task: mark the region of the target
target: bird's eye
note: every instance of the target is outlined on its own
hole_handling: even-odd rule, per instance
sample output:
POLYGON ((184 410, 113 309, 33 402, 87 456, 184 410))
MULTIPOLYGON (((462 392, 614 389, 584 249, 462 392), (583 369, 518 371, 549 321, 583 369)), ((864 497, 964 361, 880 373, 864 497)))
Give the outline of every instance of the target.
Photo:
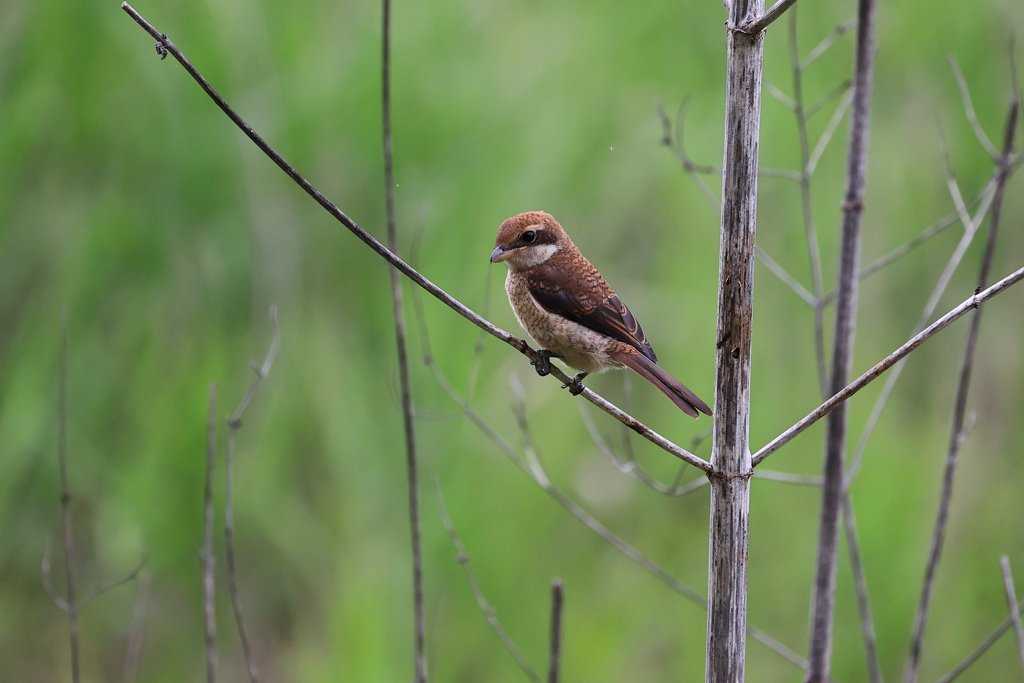
POLYGON ((529 244, 534 242, 536 238, 536 233, 533 231, 527 231, 521 236, 521 241, 524 243, 529 244))

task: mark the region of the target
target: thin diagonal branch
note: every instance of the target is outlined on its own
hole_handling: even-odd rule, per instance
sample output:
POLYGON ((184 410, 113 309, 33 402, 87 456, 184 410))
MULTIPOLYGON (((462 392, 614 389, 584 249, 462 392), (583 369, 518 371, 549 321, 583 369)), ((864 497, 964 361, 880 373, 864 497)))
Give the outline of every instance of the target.
POLYGON ((916 349, 926 340, 981 304, 1004 291, 1024 278, 1024 266, 1008 275, 990 287, 970 297, 912 338, 829 399, 755 453, 752 458, 755 466, 833 410, 916 349))
POLYGON ((137 577, 145 566, 148 560, 148 554, 143 552, 136 566, 121 576, 99 585, 90 593, 79 600, 79 607, 83 606, 90 601, 112 589, 128 583, 137 577))
POLYGON ((757 20, 743 26, 738 29, 743 32, 752 34, 760 32, 766 28, 777 19, 791 7, 795 4, 796 0, 779 0, 760 16, 757 20))
POLYGON ((280 333, 277 318, 277 306, 270 306, 270 319, 272 327, 272 340, 266 356, 262 364, 255 368, 256 376, 234 412, 228 419, 228 437, 225 464, 225 555, 230 594, 233 611, 250 679, 254 683, 258 683, 259 678, 257 666, 244 621, 240 594, 238 588, 234 549, 233 498, 233 466, 236 434, 241 425, 244 413, 255 394, 268 375, 275 359, 280 345, 280 333))
POLYGON ((809 120, 812 116, 823 108, 827 104, 835 98, 845 94, 852 85, 852 81, 846 80, 841 83, 832 90, 818 98, 819 99, 806 107, 804 111, 805 118, 809 120))
POLYGON ((457 550, 457 560, 462 567, 468 583, 474 595, 475 600, 488 623, 513 657, 524 674, 535 683, 542 683, 542 680, 518 648, 497 617, 495 612, 488 603, 473 571, 467 551, 448 513, 439 481, 436 474, 433 481, 436 502, 441 519, 450 539, 457 550))
MULTIPOLYGON (((418 466, 408 358, 401 275, 396 268, 389 269, 400 382, 407 471, 408 510, 410 526, 413 593, 415 682, 425 683, 427 679, 425 651, 425 624, 421 530, 419 513, 418 466)), ((395 208, 393 160, 393 143, 391 127, 391 29, 391 0, 382 0, 382 132, 388 249, 395 254, 399 253, 398 247, 395 208)))
MULTIPOLYGON (((420 287, 476 326, 512 347, 533 361, 541 361, 542 357, 523 340, 503 330, 480 316, 426 278, 363 229, 323 195, 276 152, 238 115, 184 56, 167 36, 158 31, 125 1, 121 6, 143 29, 158 41, 162 49, 175 58, 225 114, 280 168, 324 209, 363 242, 420 287)), ((667 452, 707 472, 711 470, 711 464, 688 452, 647 427, 588 388, 584 388, 580 395, 667 452)), ((560 369, 553 366, 551 376, 567 386, 573 379, 560 369)))
POLYGON ((1022 666, 1024 666, 1024 629, 1019 612, 1016 607, 1017 601, 1013 577, 1010 565, 1009 557, 1004 555, 1001 559, 1001 567, 1003 574, 1005 591, 1016 637, 1018 653, 1021 660, 1022 666))
MULTIPOLYGON (((946 674, 936 681, 936 683, 950 683, 971 666, 1008 630, 1013 626, 1013 617, 1008 616, 1003 621, 983 642, 962 661, 946 674)), ((1016 604, 1017 619, 1020 619, 1020 614, 1024 609, 1024 600, 1016 604)))
POLYGON ((548 683, 558 683, 560 678, 562 639, 562 617, 564 597, 563 582, 559 579, 553 579, 552 584, 552 608, 548 683))
POLYGON ((979 141, 994 162, 999 163, 1000 153, 988 138, 980 124, 975 112, 967 83, 960 69, 956 58, 951 54, 948 59, 960 91, 966 115, 979 141))
POLYGON ((56 591, 53 587, 51 577, 51 540, 48 535, 45 542, 43 558, 41 565, 41 580, 45 591, 58 608, 67 613, 69 612, 69 605, 56 591))
POLYGON ((209 387, 207 448, 205 474, 204 499, 204 537, 202 554, 203 572, 205 644, 208 683, 215 683, 217 675, 217 661, 216 642, 214 553, 213 544, 214 524, 213 483, 215 471, 216 445, 216 382, 211 380, 209 387))
MULTIPOLYGON (((935 578, 941 557, 958 462, 959 452, 965 436, 965 423, 966 409, 981 318, 981 308, 977 307, 972 317, 963 358, 944 472, 941 496, 930 548, 921 595, 915 619, 914 630, 904 683, 916 682, 935 578)), ((1018 102, 1015 98, 1010 104, 1002 153, 998 159, 999 171, 992 206, 988 237, 980 271, 977 290, 981 290, 987 283, 1001 220, 1001 212, 1014 144, 1018 112, 1018 102)), ((966 213, 961 199, 957 204, 962 213, 966 213)))
POLYGON ((69 622, 70 651, 73 683, 80 682, 80 667, 78 621, 78 604, 76 600, 76 580, 74 546, 74 538, 71 517, 71 497, 68 470, 67 441, 67 395, 68 373, 68 334, 67 309, 62 312, 61 331, 60 370, 58 408, 58 456, 59 460, 65 555, 65 566, 67 587, 65 604, 69 622))
POLYGON ((800 63, 799 67, 801 71, 806 71, 821 55, 825 53, 838 38, 846 33, 857 25, 857 17, 853 17, 835 28, 831 34, 824 39, 813 49, 808 54, 800 63))
POLYGON ((780 280, 787 285, 802 299, 813 308, 818 306, 818 300, 792 276, 786 271, 760 247, 755 244, 755 254, 764 265, 780 280))

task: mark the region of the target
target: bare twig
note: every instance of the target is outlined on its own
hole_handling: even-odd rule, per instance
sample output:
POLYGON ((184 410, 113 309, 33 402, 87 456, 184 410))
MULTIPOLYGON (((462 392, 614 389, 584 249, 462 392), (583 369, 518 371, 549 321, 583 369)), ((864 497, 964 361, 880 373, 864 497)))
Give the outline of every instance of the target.
MULTIPOLYGON (((936 683, 950 683, 971 666, 1013 625, 1013 617, 1008 616, 984 641, 961 662, 946 674, 939 679, 936 683)), ((1020 614, 1024 609, 1024 601, 1020 601, 1016 606, 1017 619, 1020 619, 1020 614)))
POLYGON ((62 311, 58 411, 58 456, 59 460, 64 539, 66 580, 67 584, 65 607, 69 622, 70 651, 73 683, 79 683, 80 677, 79 639, 78 626, 78 604, 76 600, 76 580, 74 546, 74 538, 71 520, 71 497, 68 472, 67 441, 67 395, 68 373, 68 333, 67 310, 62 311))
MULTIPOLYGON (((948 177, 948 184, 964 226, 964 233, 937 282, 914 328, 915 333, 925 328, 951 279, 972 241, 991 204, 995 186, 994 178, 983 191, 981 203, 973 218, 969 217, 961 200, 959 190, 954 178, 948 177)), ((889 398, 905 366, 905 361, 900 361, 893 369, 875 403, 861 436, 845 476, 848 489, 859 470, 862 458, 874 429, 889 398)))
POLYGON ((755 245, 755 251, 756 255, 765 266, 779 279, 786 284, 802 299, 813 308, 818 308, 818 299, 805 288, 766 253, 761 247, 755 245))
POLYGON ((756 33, 763 30, 781 16, 788 9, 795 4, 796 0, 779 0, 754 21, 742 26, 738 30, 748 33, 756 33))
POLYGON ((820 159, 832 137, 837 129, 852 101, 852 93, 847 91, 822 134, 819 138, 810 156, 804 171, 809 175, 813 174, 820 159))
POLYGON ((564 598, 563 591, 563 582, 559 579, 553 579, 552 584, 552 608, 551 629, 548 683, 558 683, 560 678, 561 658, 562 623, 563 602, 564 598))
MULTIPOLYGON (((425 652, 425 624, 421 538, 419 511, 418 467, 405 326, 401 275, 397 269, 390 268, 391 290, 400 381, 407 471, 408 509, 410 525, 413 590, 415 683, 425 683, 427 679, 425 652)), ((391 63, 390 59, 391 41, 391 0, 382 0, 382 134, 388 250, 395 255, 399 254, 396 228, 393 162, 393 143, 391 127, 391 63)))
POLYGON ((861 559, 855 518, 852 500, 847 490, 843 498, 843 506, 842 510, 846 536, 854 580, 869 675, 870 683, 882 683, 881 669, 877 651, 877 642, 864 571, 861 559))
POLYGON ((814 324, 815 354, 819 384, 822 399, 827 398, 827 390, 823 309, 822 305, 823 287, 820 251, 813 219, 811 196, 810 148, 807 124, 804 108, 802 77, 797 39, 797 10, 795 7, 789 16, 789 37, 790 59, 793 78, 793 108, 799 134, 802 172, 800 180, 802 215, 812 277, 814 324))
POLYGON ((977 138, 994 162, 999 163, 1000 153, 988 138, 980 124, 973 107, 968 85, 960 69, 956 58, 951 54, 948 59, 962 97, 963 104, 966 115, 974 131, 977 138))
POLYGON ((1001 565, 1004 581, 1004 588, 1006 595, 1016 637, 1018 653, 1021 660, 1022 666, 1024 666, 1024 629, 1019 612, 1017 608, 1017 601, 1013 577, 1010 565, 1009 557, 1005 555, 1001 557, 1001 565))
MULTIPOLYGON (((904 683, 912 683, 916 681, 935 578, 941 557, 958 462, 959 451, 965 436, 965 424, 966 408, 981 317, 981 308, 977 307, 972 317, 963 358, 946 459, 941 496, 930 548, 921 595, 915 619, 914 630, 904 683)), ((1015 98, 1010 104, 1002 152, 998 159, 999 168, 986 247, 978 280, 977 290, 981 290, 987 283, 1001 220, 1001 212, 1006 183, 1009 174, 1018 114, 1018 102, 1015 98)), ((961 199, 957 204, 962 213, 966 213, 961 199)))
POLYGON ((203 569, 205 642, 208 683, 215 683, 217 674, 216 632, 215 611, 215 581, 214 570, 215 562, 213 546, 214 518, 213 493, 213 482, 215 471, 216 441, 216 382, 211 380, 209 387, 208 430, 204 496, 204 538, 202 554, 203 569))
MULTIPOLYGON (((861 223, 867 163, 874 55, 875 0, 860 0, 858 4, 858 32, 854 75, 853 98, 844 200, 837 303, 833 341, 832 372, 828 392, 836 395, 847 385, 851 369, 856 322, 860 261, 861 223)), ((825 683, 830 675, 840 512, 845 493, 843 479, 846 448, 848 404, 842 403, 829 416, 827 421, 820 520, 809 652, 808 683, 825 683)))
MULTIPOLYGON (((331 215, 374 251, 420 287, 476 326, 512 347, 533 361, 541 361, 542 357, 523 340, 501 329, 477 314, 422 275, 363 229, 323 195, 264 141, 227 103, 184 56, 165 34, 161 34, 125 1, 121 7, 145 30, 158 41, 164 50, 176 59, 228 117, 283 171, 331 215)), ((650 429, 588 388, 584 388, 580 395, 665 451, 705 471, 710 471, 711 465, 650 429)), ((558 367, 552 366, 551 377, 568 386, 573 379, 558 367)))
POLYGON ((230 595, 235 619, 250 679, 254 683, 259 683, 258 670, 244 621, 240 594, 238 588, 234 551, 233 498, 233 469, 235 438, 242 423, 242 418, 250 402, 268 375, 280 345, 280 333, 277 318, 277 306, 270 306, 270 319, 272 327, 272 340, 266 356, 262 364, 254 367, 256 377, 233 413, 227 420, 229 429, 225 462, 225 555, 230 595))
POLYGON ((804 109, 805 118, 809 120, 812 116, 823 108, 827 104, 835 98, 844 95, 852 85, 852 81, 846 80, 808 106, 804 109))
POLYGON ((1024 266, 983 291, 971 296, 931 325, 905 343, 802 419, 756 452, 752 458, 755 466, 830 412, 913 351, 933 335, 945 328, 971 310, 1024 279, 1024 266))
POLYGON ((542 680, 516 645, 498 619, 495 612, 488 603, 472 569, 469 556, 463 543, 447 511, 442 490, 436 474, 434 480, 434 490, 437 507, 444 526, 451 540, 457 551, 457 560, 461 566, 479 607, 489 624, 506 648, 516 661, 523 673, 535 683, 542 683, 542 680))
POLYGON ((79 600, 78 605, 80 607, 110 590, 125 584, 131 581, 137 577, 146 564, 148 559, 148 554, 143 552, 138 562, 135 567, 116 579, 111 580, 98 586, 90 593, 79 600))
MULTIPOLYGON (((718 315, 716 337, 716 381, 709 540, 708 622, 706 644, 706 683, 738 683, 744 680, 747 607, 747 573, 750 477, 752 468, 749 449, 750 375, 757 196, 758 155, 764 35, 760 28, 752 34, 730 29, 727 39, 727 71, 720 249, 718 315)), ((731 0, 728 27, 757 26, 763 11, 763 0, 731 0)))
POLYGON ((135 603, 129 632, 129 636, 125 660, 123 683, 134 683, 136 679, 143 640, 144 621, 148 600, 151 578, 150 572, 143 572, 139 578, 135 603))
POLYGON ((824 39, 813 49, 808 54, 799 64, 801 71, 805 71, 823 54, 827 51, 836 40, 857 25, 857 17, 854 17, 836 27, 832 33, 824 39))
POLYGON ((44 589, 47 594, 56 605, 65 613, 69 613, 69 605, 56 591, 52 586, 51 573, 51 540, 49 536, 45 540, 44 552, 41 567, 41 576, 44 589))

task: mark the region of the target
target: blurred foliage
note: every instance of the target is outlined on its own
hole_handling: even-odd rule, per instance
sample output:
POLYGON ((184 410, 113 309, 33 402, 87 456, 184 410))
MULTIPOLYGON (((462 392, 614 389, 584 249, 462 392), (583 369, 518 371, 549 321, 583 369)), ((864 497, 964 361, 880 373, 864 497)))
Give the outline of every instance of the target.
MULTIPOLYGON (((67 621, 41 589, 40 564, 47 537, 60 538, 56 403, 61 310, 69 316, 69 449, 79 580, 83 591, 133 566, 144 548, 151 579, 138 681, 202 680, 201 521, 207 383, 219 382, 219 415, 228 416, 252 379, 249 358, 262 358, 270 338, 269 305, 278 304, 283 346, 270 376, 247 413, 236 451, 236 537, 242 596, 264 681, 398 681, 412 675, 411 568, 393 327, 385 264, 305 197, 231 125, 172 59, 159 62, 151 40, 114 3, 6 0, 0 7, 0 653, 5 681, 69 681, 67 621)), ((394 10, 394 123, 401 246, 426 276, 506 329, 517 329, 500 288, 505 269, 487 263, 498 223, 523 209, 552 211, 636 313, 666 368, 707 400, 713 395, 718 215, 661 141, 657 102, 672 113, 689 94, 686 149, 701 164, 721 159, 725 13, 720 2, 475 2, 396 3, 394 10)), ((525 681, 478 611, 429 492, 436 476, 486 595, 511 635, 539 670, 546 660, 549 580, 566 581, 565 681, 700 681, 703 675, 705 614, 600 540, 523 475, 450 402, 423 364, 413 373, 421 454, 429 664, 432 681, 525 681)), ((384 235, 379 99, 380 7, 371 2, 175 1, 137 5, 270 143, 362 226, 384 235)), ((1007 45, 1024 31, 1020 0, 916 2, 881 3, 863 260, 868 264, 953 209, 943 172, 943 139, 965 196, 976 193, 993 169, 965 117, 947 54, 960 60, 983 128, 998 142, 1012 88, 1007 45)), ((1009 554, 1023 590, 1024 290, 1008 291, 986 308, 970 406, 978 418, 964 450, 925 649, 922 680, 932 680, 960 660, 1007 614, 997 558, 1009 554)), ((889 680, 901 675, 932 527, 966 325, 961 322, 914 353, 872 440, 853 491, 884 670, 889 680)), ((472 403, 506 440, 521 446, 508 376, 521 378, 540 456, 552 480, 610 528, 699 593, 706 590, 707 489, 681 499, 664 498, 616 472, 589 439, 575 402, 508 348, 485 338, 472 403)), ((749 621, 798 651, 805 650, 818 506, 818 490, 755 479, 751 515, 749 621)), ((817 405, 811 311, 790 290, 758 265, 751 440, 760 445, 817 405)), ((854 371, 862 371, 905 339, 963 229, 956 224, 863 285, 854 371)), ((129 583, 85 605, 81 614, 83 680, 120 680, 136 588, 129 583)), ((805 285, 810 280, 797 183, 762 177, 758 243, 805 285)), ((846 129, 844 120, 815 174, 813 205, 828 283, 834 283, 846 129)), ((468 384, 479 332, 436 301, 422 301, 436 363, 460 390, 468 384)), ((845 549, 841 561, 833 675, 841 682, 866 679, 863 646, 845 549)), ((764 166, 797 168, 800 150, 792 113, 765 94, 761 146, 764 166)), ((709 423, 688 421, 649 386, 634 381, 629 410, 684 446, 709 423)), ((994 277, 1024 264, 1024 198, 1019 177, 1009 187, 994 277)), ((804 76, 808 103, 850 77, 853 33, 843 36, 804 76)), ((801 55, 854 14, 855 2, 798 4, 801 55)), ((218 628, 222 680, 247 680, 219 562, 218 628)), ((806 474, 819 471, 823 430, 818 426, 769 459, 768 468, 806 474)), ((792 94, 787 19, 768 30, 764 79, 792 94)), ((961 681, 1019 679, 1012 636, 1005 636, 961 681)), ((798 681, 798 670, 751 639, 747 671, 751 681, 798 681)), ((944 296, 941 312, 974 289, 983 238, 978 238, 944 296)), ((637 458, 665 481, 678 471, 672 458, 636 439, 637 458)), ((879 381, 851 402, 855 440, 882 386, 879 381)), ((590 381, 613 400, 625 402, 622 374, 590 381)), ((599 431, 621 449, 620 426, 594 412, 599 431)), ((811 119, 812 142, 828 122, 834 103, 811 119)), ((414 360, 424 341, 409 304, 414 360)), ((53 581, 63 584, 58 544, 53 581)))

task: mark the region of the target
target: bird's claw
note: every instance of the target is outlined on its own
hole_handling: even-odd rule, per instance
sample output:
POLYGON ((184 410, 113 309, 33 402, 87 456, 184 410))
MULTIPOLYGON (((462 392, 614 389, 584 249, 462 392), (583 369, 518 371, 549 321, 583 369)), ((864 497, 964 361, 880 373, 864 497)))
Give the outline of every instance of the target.
POLYGON ((545 350, 539 350, 537 355, 541 356, 541 361, 531 360, 530 362, 535 368, 538 375, 542 377, 549 375, 551 372, 551 367, 550 358, 554 356, 552 352, 545 350))
POLYGON ((571 395, 576 396, 580 395, 584 391, 585 387, 582 383, 583 378, 587 376, 587 372, 580 372, 569 382, 571 383, 561 385, 561 388, 568 388, 571 395))

